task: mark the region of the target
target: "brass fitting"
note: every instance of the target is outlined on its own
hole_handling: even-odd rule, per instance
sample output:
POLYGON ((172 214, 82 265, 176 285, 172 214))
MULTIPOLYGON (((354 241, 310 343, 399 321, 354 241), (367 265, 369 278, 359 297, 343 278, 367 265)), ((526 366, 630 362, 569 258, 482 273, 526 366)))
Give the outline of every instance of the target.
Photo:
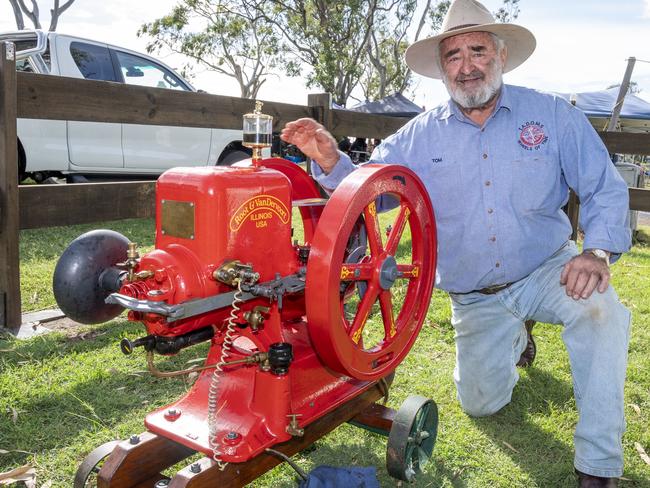
POLYGON ((270 307, 259 306, 255 306, 252 311, 248 311, 243 314, 244 319, 247 321, 253 331, 257 331, 263 323, 265 319, 264 315, 270 311, 270 307))
POLYGON ((236 286, 239 281, 245 282, 251 284, 256 283, 259 279, 259 273, 254 272, 251 264, 243 264, 237 260, 233 260, 225 263, 213 272, 212 277, 216 280, 231 286, 236 286))
POLYGON ((146 280, 146 279, 154 277, 155 273, 154 271, 150 270, 145 270, 135 273, 135 278, 139 280, 146 280))
POLYGON ((268 360, 268 353, 264 352, 257 352, 243 359, 236 360, 220 363, 223 366, 227 366, 241 364, 255 364, 257 363, 262 364, 268 360))
POLYGON ((299 427, 299 424, 297 418, 303 415, 299 414, 290 414, 287 415, 290 419, 289 423, 286 428, 287 433, 293 436, 302 437, 304 434, 304 429, 299 427))
POLYGON ((139 254, 137 250, 137 244, 133 242, 129 242, 127 252, 127 260, 122 263, 118 263, 118 266, 127 270, 128 270, 128 281, 134 281, 135 275, 134 271, 139 261, 139 254))

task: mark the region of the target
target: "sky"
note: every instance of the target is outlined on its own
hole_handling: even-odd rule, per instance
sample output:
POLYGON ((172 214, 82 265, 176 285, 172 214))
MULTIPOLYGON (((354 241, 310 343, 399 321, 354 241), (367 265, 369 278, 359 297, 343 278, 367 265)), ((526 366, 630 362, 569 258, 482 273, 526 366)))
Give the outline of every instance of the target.
MULTIPOLYGON (((621 82, 630 56, 637 58, 632 78, 642 90, 640 96, 650 102, 650 61, 650 43, 650 0, 520 0, 520 17, 514 22, 527 27, 537 38, 537 49, 524 64, 504 76, 505 82, 547 91, 575 93, 598 90, 621 82)), ((178 0, 77 0, 61 17, 56 31, 109 43, 145 53, 146 40, 136 35, 139 26, 167 14, 178 0)), ((317 93, 317 89, 305 89, 304 79, 279 76, 269 79, 259 92, 259 98, 264 100, 307 105, 307 93, 317 93)), ((416 75, 416 85, 412 99, 419 105, 430 108, 447 99, 447 93, 441 82, 416 75)), ((235 81, 225 76, 204 72, 189 81, 197 88, 219 95, 239 96, 239 88, 235 81)), ((16 29, 12 10, 8 0, 0 0, 0 32, 16 29)), ((47 28, 52 0, 39 0, 42 24, 47 28)), ((155 55, 171 67, 180 69, 184 63, 179 57, 165 54, 155 55)), ((485 6, 493 12, 501 4, 500 0, 484 0, 485 6)))

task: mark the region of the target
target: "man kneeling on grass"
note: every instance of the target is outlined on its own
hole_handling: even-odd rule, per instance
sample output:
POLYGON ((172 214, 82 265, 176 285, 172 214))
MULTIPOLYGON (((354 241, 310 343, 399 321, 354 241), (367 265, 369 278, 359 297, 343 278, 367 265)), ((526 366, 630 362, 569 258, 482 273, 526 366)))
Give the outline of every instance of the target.
MULTIPOLYGON (((473 417, 491 415, 510 402, 512 391, 519 377, 515 366, 530 366, 536 350, 529 325, 536 321, 564 324, 562 337, 569 354, 579 418, 575 433, 575 467, 581 487, 614 487, 623 470, 622 435, 625 428, 623 394, 631 316, 609 284, 609 264, 630 248, 631 240, 626 218, 629 207, 627 187, 610 162, 607 150, 583 114, 562 99, 525 88, 502 84, 502 74, 519 66, 532 54, 536 43, 532 33, 519 25, 497 23, 483 5, 474 0, 454 0, 444 21, 442 34, 414 43, 406 52, 406 63, 418 74, 443 80, 451 100, 416 117, 374 150, 370 162, 402 164, 417 172, 426 186, 436 214, 439 243, 437 287, 450 292, 457 352, 454 378, 462 408, 473 417), (580 254, 570 239, 571 225, 561 209, 567 203, 569 186, 577 192, 581 202, 581 225, 585 231, 584 250, 580 254)), ((348 156, 338 151, 336 142, 322 126, 309 118, 287 123, 281 138, 295 145, 312 160, 313 175, 324 188, 332 189, 355 168, 348 156)))

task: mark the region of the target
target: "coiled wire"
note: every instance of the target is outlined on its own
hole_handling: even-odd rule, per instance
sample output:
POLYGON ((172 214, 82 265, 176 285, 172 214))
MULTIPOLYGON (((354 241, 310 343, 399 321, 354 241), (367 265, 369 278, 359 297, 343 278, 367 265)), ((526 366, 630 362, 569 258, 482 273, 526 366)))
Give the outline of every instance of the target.
MULTIPOLYGON (((220 459, 221 453, 216 429, 217 425, 217 415, 221 409, 217 409, 218 403, 219 384, 224 365, 229 355, 233 343, 236 330, 236 322, 240 309, 240 305, 244 300, 241 299, 243 292, 241 288, 242 280, 237 278, 237 291, 233 296, 230 314, 228 318, 225 336, 222 345, 221 357, 214 370, 212 376, 208 394, 208 412, 209 444, 213 453, 212 458, 222 472, 228 464, 220 459)), ((217 332, 215 326, 215 336, 217 332)), ((224 403, 221 408, 225 407, 224 403)))

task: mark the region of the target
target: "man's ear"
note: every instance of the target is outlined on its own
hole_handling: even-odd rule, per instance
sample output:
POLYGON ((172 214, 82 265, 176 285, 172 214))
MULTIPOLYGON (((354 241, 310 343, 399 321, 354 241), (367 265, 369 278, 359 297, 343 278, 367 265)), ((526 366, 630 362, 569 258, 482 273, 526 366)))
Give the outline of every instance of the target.
POLYGON ((504 68, 506 63, 507 57, 507 46, 504 44, 500 54, 502 65, 504 68))

